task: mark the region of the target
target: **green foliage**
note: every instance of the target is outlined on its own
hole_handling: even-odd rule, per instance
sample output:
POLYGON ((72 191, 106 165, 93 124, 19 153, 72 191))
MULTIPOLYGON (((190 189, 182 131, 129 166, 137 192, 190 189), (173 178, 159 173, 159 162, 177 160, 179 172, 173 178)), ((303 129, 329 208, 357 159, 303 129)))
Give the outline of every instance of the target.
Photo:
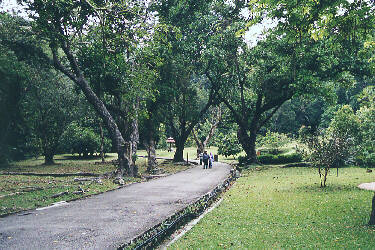
POLYGON ((341 130, 336 131, 332 128, 329 133, 326 134, 312 135, 306 138, 305 137, 305 142, 308 147, 308 151, 305 152, 305 156, 308 161, 317 169, 320 177, 320 187, 326 187, 326 182, 329 170, 332 168, 339 168, 350 163, 354 163, 354 158, 356 154, 355 145, 355 139, 348 134, 343 134, 341 130))
MULTIPOLYGON (((93 155, 95 153, 100 152, 101 140, 100 135, 94 132, 92 128, 83 127, 79 126, 76 122, 72 122, 67 128, 62 135, 60 141, 61 149, 65 152, 69 152, 73 154, 77 153, 78 154, 85 157, 89 155, 93 155)), ((104 153, 111 151, 111 143, 109 139, 105 137, 104 142, 104 153)))
POLYGON ((273 132, 268 131, 265 136, 259 137, 258 138, 257 143, 258 143, 260 147, 264 147, 268 149, 269 149, 270 153, 273 154, 277 154, 280 152, 280 148, 281 148, 291 141, 288 137, 287 135, 279 133, 273 132))
POLYGON ((242 150, 241 146, 238 141, 237 136, 238 135, 234 132, 224 134, 220 133, 216 136, 218 136, 218 140, 217 144, 218 148, 218 154, 220 155, 224 155, 225 157, 234 156, 238 155, 242 150))
POLYGON ((0 129, 0 163, 4 163, 10 160, 25 156, 22 148, 24 148, 25 140, 21 138, 24 137, 24 123, 19 104, 22 101, 23 89, 27 83, 30 71, 28 69, 26 65, 17 61, 17 59, 13 53, 0 46, 0 77, 1 81, 0 88, 0 127, 3 129, 0 129))
POLYGON ((360 124, 359 126, 360 130, 360 140, 357 160, 359 161, 359 164, 363 164, 365 166, 375 166, 375 106, 373 102, 368 102, 368 100, 372 100, 375 96, 372 90, 374 88, 365 88, 361 96, 362 96, 361 107, 356 113, 358 119, 360 124))
POLYGON ((360 135, 360 126, 359 121, 352 109, 349 105, 344 105, 336 112, 326 132, 334 134, 337 136, 342 137, 352 138, 352 140, 357 140, 360 135))

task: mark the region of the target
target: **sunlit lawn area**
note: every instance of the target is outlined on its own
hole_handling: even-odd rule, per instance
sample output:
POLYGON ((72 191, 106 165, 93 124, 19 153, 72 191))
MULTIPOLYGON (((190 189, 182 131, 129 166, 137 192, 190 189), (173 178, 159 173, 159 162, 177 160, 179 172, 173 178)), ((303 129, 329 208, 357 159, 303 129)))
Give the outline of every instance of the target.
POLYGON ((362 168, 345 168, 340 170, 338 178, 333 170, 328 177, 328 187, 324 189, 319 187, 319 177, 315 169, 307 168, 284 168, 267 166, 261 167, 261 171, 245 170, 242 176, 224 196, 223 202, 203 219, 180 240, 170 248, 175 249, 221 249, 225 248, 238 249, 293 249, 297 248, 322 249, 373 249, 375 245, 375 227, 366 226, 371 209, 371 200, 373 196, 373 192, 358 189, 357 185, 364 182, 371 182, 375 180, 375 173, 368 173, 362 168))

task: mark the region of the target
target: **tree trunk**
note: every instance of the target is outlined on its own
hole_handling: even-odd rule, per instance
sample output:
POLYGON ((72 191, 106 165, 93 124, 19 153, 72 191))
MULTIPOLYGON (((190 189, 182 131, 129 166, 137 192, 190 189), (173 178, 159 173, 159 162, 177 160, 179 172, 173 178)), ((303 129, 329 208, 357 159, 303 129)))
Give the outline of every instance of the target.
POLYGON ((44 154, 45 158, 45 159, 44 165, 50 165, 54 164, 54 160, 53 157, 54 159, 54 154, 50 152, 44 154))
POLYGON ((367 223, 370 225, 375 225, 375 192, 372 200, 372 209, 369 222, 367 223))
POLYGON ((100 133, 101 142, 100 149, 100 153, 101 161, 104 162, 105 162, 104 151, 104 135, 102 121, 99 121, 100 133))
POLYGON ((137 148, 139 141, 139 134, 138 123, 138 119, 134 119, 131 124, 132 131, 130 136, 131 146, 132 156, 131 154, 132 164, 135 164, 135 159, 132 158, 135 157, 137 152, 137 148))
POLYGON ((193 129, 192 131, 193 137, 195 141, 197 148, 197 159, 199 159, 200 152, 201 153, 203 153, 205 149, 206 144, 199 139, 197 135, 195 130, 193 129))
POLYGON ((199 154, 198 153, 197 158, 199 158, 199 155, 200 153, 204 153, 206 145, 204 143, 200 143, 197 147, 198 148, 197 152, 197 154, 199 150, 199 154))
POLYGON ((320 179, 320 187, 323 187, 322 178, 322 174, 321 169, 322 168, 318 167, 318 171, 320 179))
POLYGON ((153 134, 150 130, 148 137, 144 142, 148 156, 148 160, 147 171, 148 173, 152 173, 152 172, 157 166, 156 154, 155 145, 155 141, 153 137, 153 134))
POLYGON ((175 152, 173 161, 176 162, 182 162, 184 161, 183 156, 184 145, 186 140, 177 141, 176 139, 176 150, 175 152))
POLYGON ((323 183, 323 187, 326 187, 326 182, 329 169, 327 168, 325 168, 324 175, 323 183))
POLYGON ((111 115, 103 103, 96 95, 89 86, 87 82, 83 79, 79 80, 79 85, 83 91, 88 101, 92 104, 94 108, 97 112, 102 118, 107 128, 112 140, 114 146, 115 146, 118 156, 118 168, 116 171, 117 176, 129 175, 130 176, 135 176, 133 168, 130 164, 128 159, 125 154, 125 148, 126 144, 118 127, 116 123, 111 115))
POLYGON ((57 48, 52 45, 51 44, 51 48, 53 56, 54 66, 59 70, 70 78, 74 82, 80 87, 86 98, 100 116, 102 119, 111 137, 114 146, 116 147, 118 155, 118 168, 116 172, 117 174, 122 176, 125 174, 132 176, 134 176, 133 168, 129 165, 129 161, 125 154, 125 142, 121 133, 115 121, 103 102, 102 102, 91 88, 88 82, 84 77, 82 73, 74 56, 65 40, 62 40, 60 44, 68 60, 72 70, 73 71, 69 70, 62 65, 58 57, 57 48))
POLYGON ((256 151, 256 147, 255 147, 257 132, 256 130, 250 131, 250 137, 247 133, 243 128, 239 127, 238 131, 237 132, 237 137, 250 162, 253 163, 257 162, 256 151))

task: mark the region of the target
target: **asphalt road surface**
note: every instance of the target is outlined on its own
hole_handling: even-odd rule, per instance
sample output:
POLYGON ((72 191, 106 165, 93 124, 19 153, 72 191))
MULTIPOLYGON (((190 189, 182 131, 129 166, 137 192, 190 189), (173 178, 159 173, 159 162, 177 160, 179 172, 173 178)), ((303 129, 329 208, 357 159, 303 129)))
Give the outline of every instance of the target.
POLYGON ((221 183, 230 174, 230 165, 215 162, 212 169, 204 169, 200 166, 169 176, 141 183, 134 184, 120 189, 81 200, 73 201, 57 207, 52 207, 40 210, 34 210, 29 213, 20 213, 0 219, 0 249, 115 249, 155 225, 162 222, 171 215, 195 201, 221 183))

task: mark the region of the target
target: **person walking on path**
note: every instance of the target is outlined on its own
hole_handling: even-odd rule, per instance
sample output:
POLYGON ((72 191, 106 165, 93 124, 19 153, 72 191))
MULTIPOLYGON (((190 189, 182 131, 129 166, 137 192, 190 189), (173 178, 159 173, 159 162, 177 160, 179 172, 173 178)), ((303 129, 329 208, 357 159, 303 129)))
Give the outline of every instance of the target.
POLYGON ((210 158, 208 154, 207 155, 207 151, 204 151, 203 156, 203 165, 204 163, 203 169, 207 169, 208 168, 209 158, 210 158))
POLYGON ((210 152, 209 159, 209 168, 212 168, 212 165, 214 160, 212 152, 210 152))

